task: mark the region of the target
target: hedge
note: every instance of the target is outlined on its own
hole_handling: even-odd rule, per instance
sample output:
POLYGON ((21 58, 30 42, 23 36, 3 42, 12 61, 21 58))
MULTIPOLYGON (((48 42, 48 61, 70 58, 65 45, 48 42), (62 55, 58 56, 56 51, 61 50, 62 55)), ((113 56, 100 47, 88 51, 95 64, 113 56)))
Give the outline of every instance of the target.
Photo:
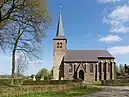
MULTIPOLYGON (((27 85, 57 85, 64 84, 73 83, 80 82, 82 81, 78 79, 76 80, 48 80, 44 81, 46 80, 42 81, 39 79, 35 81, 32 80, 32 79, 21 81, 23 80, 15 79, 14 83, 15 81, 15 85, 20 85, 18 84, 27 85)), ((0 86, 10 86, 11 82, 11 79, 0 79, 0 86)))
MULTIPOLYGON (((0 86, 9 86, 11 83, 11 79, 0 79, 0 86)), ((16 79, 14 81, 15 84, 21 84, 22 80, 16 79)))
POLYGON ((11 80, 9 79, 0 79, 0 86, 7 85, 9 85, 11 82, 11 80))
POLYGON ((111 85, 120 86, 129 85, 129 79, 117 79, 113 80, 107 80, 101 81, 102 83, 100 84, 105 85, 111 85))
POLYGON ((26 86, 14 87, 6 87, 2 88, 1 86, 0 91, 0 97, 4 96, 11 97, 9 96, 14 96, 14 95, 19 97, 21 95, 35 93, 42 93, 47 92, 58 91, 62 91, 77 87, 81 87, 81 83, 70 83, 72 84, 58 85, 37 85, 39 86, 35 85, 26 86))
POLYGON ((22 82, 24 83, 21 85, 58 85, 71 83, 82 82, 79 80, 45 80, 47 81, 43 80, 45 81, 37 80, 36 81, 30 80, 26 80, 22 82))
POLYGON ((127 76, 117 76, 116 79, 129 79, 129 75, 127 76))

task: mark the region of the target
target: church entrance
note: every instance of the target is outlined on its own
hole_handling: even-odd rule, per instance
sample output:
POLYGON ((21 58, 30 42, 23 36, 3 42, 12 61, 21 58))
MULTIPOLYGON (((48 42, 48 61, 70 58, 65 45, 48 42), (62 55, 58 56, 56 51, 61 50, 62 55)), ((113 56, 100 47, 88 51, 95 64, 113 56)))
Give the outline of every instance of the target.
POLYGON ((79 78, 83 80, 84 82, 84 72, 85 71, 81 70, 79 72, 79 78))
POLYGON ((77 72, 75 72, 74 77, 74 79, 77 79, 77 72))

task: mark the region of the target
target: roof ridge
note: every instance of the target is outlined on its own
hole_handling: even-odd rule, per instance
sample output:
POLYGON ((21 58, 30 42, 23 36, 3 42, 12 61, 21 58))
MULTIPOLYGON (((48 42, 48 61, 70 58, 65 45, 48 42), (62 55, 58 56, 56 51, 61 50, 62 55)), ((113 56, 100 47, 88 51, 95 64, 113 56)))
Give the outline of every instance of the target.
POLYGON ((106 51, 108 50, 104 50, 98 49, 99 50, 95 49, 93 50, 87 49, 79 49, 75 50, 69 49, 66 51, 106 51))

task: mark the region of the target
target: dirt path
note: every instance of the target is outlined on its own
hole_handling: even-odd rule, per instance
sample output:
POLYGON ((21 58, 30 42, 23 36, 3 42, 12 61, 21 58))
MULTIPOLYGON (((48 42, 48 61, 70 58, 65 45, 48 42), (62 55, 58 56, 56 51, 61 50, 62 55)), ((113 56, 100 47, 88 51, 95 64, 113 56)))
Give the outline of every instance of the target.
POLYGON ((122 87, 124 86, 118 87, 104 86, 100 87, 102 88, 102 91, 101 91, 94 93, 91 94, 86 96, 80 96, 83 97, 129 97, 129 87, 122 87))

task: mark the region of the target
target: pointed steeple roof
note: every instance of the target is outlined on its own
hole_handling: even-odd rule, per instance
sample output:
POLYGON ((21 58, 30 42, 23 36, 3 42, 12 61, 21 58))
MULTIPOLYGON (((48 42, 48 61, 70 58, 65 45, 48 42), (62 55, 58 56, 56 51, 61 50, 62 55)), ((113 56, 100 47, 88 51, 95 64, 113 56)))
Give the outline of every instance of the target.
POLYGON ((62 18, 61 11, 60 13, 58 23, 57 31, 56 36, 53 40, 66 40, 66 44, 67 42, 67 40, 64 35, 63 23, 62 18))
POLYGON ((61 12, 59 16, 58 26, 57 30, 56 37, 59 37, 62 36, 60 37, 64 36, 64 33, 63 24, 61 12))

